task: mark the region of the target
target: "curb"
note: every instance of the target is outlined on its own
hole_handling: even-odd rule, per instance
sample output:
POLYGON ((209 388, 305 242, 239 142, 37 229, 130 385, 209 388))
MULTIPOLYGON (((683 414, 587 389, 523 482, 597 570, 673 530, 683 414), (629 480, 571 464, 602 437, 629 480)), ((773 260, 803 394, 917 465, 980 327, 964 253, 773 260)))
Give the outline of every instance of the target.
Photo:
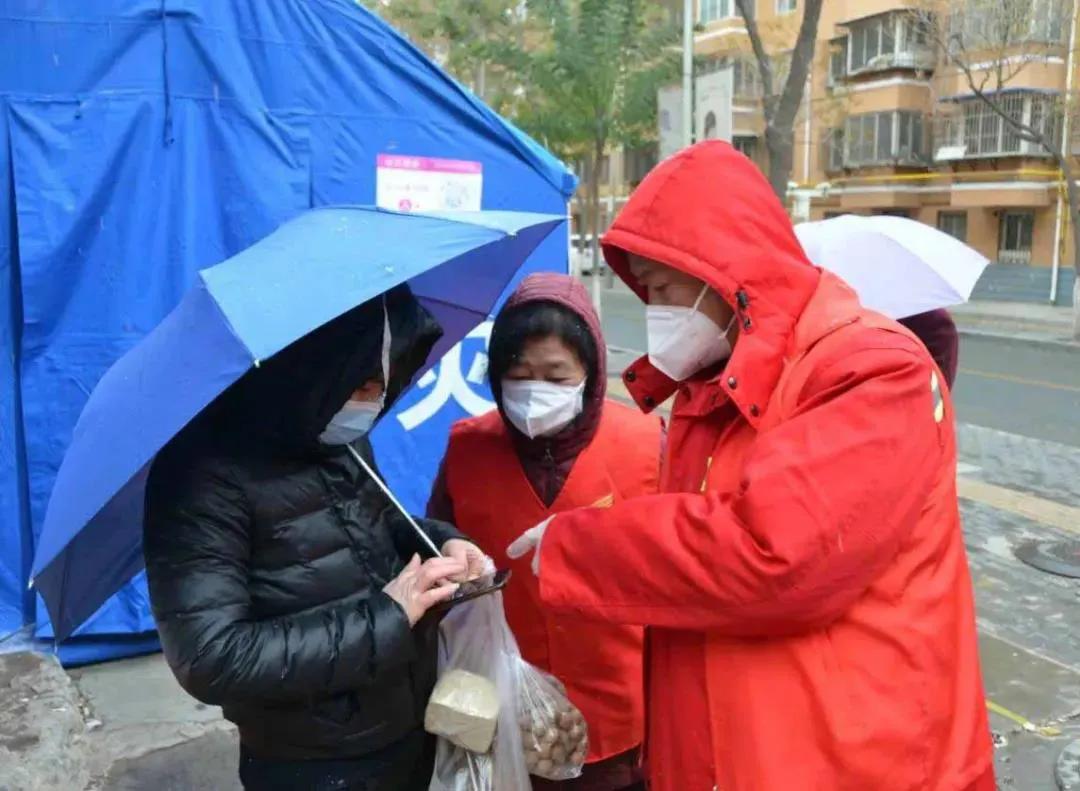
POLYGON ((1062 350, 1080 353, 1080 343, 1061 338, 1051 337, 1040 337, 1031 335, 1013 334, 1000 330, 989 330, 972 328, 958 325, 957 329, 960 336, 985 339, 1039 347, 1050 347, 1062 350))

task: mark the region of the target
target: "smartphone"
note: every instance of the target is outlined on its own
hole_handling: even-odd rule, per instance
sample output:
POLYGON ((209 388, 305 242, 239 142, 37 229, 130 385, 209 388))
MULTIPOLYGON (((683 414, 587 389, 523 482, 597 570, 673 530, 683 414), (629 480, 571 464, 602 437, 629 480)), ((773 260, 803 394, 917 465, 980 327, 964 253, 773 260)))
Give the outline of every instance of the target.
POLYGON ((503 569, 489 575, 485 575, 461 584, 452 597, 436 607, 440 610, 447 610, 459 604, 499 590, 505 587, 511 576, 511 569, 503 569))

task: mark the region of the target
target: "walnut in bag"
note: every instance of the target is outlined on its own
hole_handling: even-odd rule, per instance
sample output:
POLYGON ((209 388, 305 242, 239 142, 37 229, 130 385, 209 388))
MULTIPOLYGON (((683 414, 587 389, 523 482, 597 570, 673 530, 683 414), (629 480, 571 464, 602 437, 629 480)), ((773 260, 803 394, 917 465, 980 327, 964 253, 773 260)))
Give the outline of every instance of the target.
POLYGON ((523 662, 520 681, 519 726, 524 749, 526 766, 530 774, 547 780, 558 781, 573 779, 581 776, 588 749, 587 727, 583 715, 569 700, 562 685, 555 679, 523 662))

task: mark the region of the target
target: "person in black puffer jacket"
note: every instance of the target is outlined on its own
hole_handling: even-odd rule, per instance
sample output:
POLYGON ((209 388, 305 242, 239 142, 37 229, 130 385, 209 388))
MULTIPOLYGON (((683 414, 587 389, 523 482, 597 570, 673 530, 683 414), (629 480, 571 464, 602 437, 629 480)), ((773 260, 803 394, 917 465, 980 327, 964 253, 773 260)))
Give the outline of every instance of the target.
POLYGON ((336 788, 395 791, 426 788, 432 771, 433 740, 422 731, 423 714, 436 677, 437 618, 423 613, 454 590, 448 582, 476 575, 482 568, 484 556, 450 525, 426 519, 420 523, 447 558, 418 560, 431 553, 340 443, 348 440, 374 466, 363 424, 388 408, 416 374, 442 333, 435 321, 403 286, 323 326, 248 373, 228 389, 162 451, 152 465, 147 486, 144 548, 150 595, 166 658, 180 684, 199 701, 223 707, 225 716, 239 726, 241 750, 240 775, 246 789, 336 788))

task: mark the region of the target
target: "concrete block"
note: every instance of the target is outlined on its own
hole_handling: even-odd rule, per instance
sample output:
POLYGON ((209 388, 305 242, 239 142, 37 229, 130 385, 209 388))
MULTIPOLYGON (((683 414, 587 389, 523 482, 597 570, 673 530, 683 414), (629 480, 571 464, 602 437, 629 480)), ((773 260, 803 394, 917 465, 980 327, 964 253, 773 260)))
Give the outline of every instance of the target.
POLYGON ((54 656, 26 652, 0 655, 0 791, 50 791, 85 788, 89 779, 87 735, 78 692, 54 656))
POLYGON ((234 726, 224 720, 219 709, 199 703, 180 688, 160 654, 81 668, 72 671, 71 676, 85 701, 92 730, 88 737, 90 748, 89 769, 92 789, 151 789, 158 791, 197 789, 237 789, 238 739, 234 726))

